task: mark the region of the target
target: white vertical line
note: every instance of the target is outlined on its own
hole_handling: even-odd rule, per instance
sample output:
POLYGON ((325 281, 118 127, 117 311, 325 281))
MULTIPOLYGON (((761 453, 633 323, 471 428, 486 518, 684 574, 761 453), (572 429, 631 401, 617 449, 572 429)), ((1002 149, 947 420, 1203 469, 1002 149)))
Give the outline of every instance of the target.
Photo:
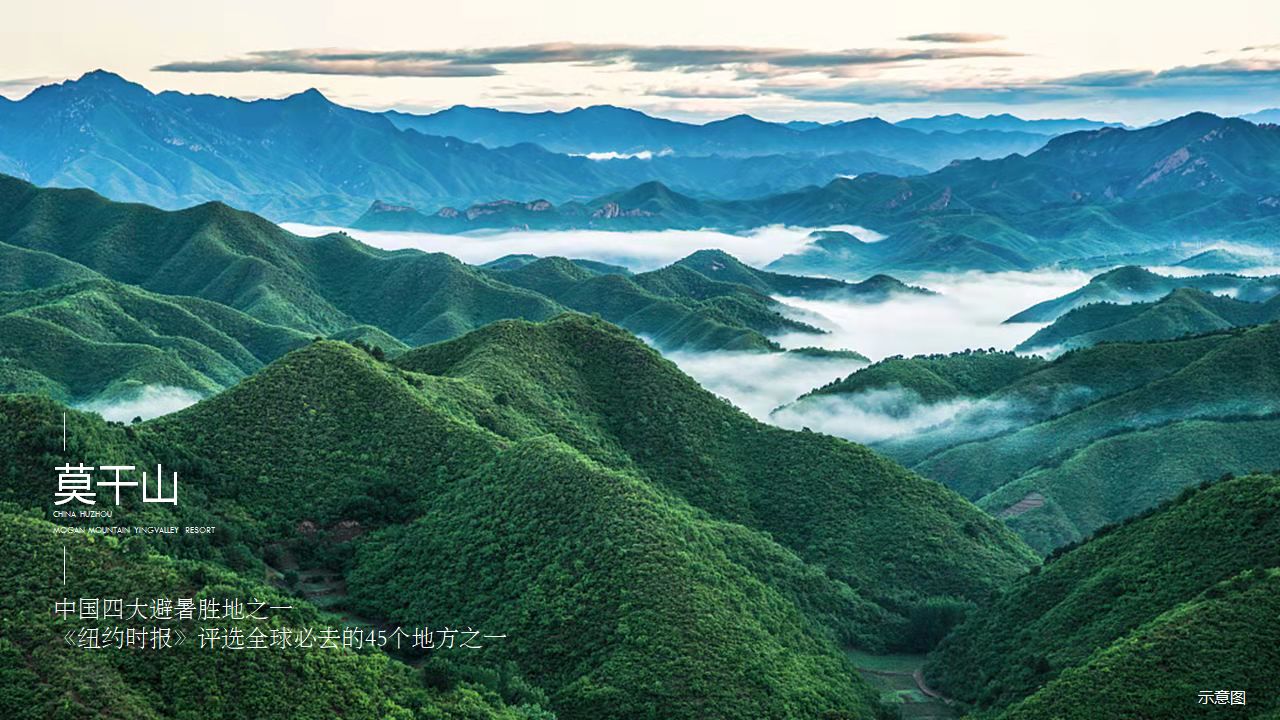
POLYGON ((67 554, 66 547, 64 544, 63 549, 63 585, 67 584, 66 583, 67 565, 67 554))
POLYGON ((63 426, 63 436, 62 440, 63 450, 64 454, 66 451, 66 413, 65 410, 62 414, 63 426))

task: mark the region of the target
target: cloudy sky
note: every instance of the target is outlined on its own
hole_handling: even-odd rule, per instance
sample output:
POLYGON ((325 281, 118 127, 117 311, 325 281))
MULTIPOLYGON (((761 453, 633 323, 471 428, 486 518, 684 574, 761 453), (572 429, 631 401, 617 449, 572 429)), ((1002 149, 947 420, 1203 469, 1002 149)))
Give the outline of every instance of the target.
POLYGON ((832 120, 877 115, 891 119, 951 112, 1012 112, 1027 117, 1083 116, 1141 124, 1198 109, 1232 115, 1280 105, 1280 3, 1273 0, 1219 0, 1187 6, 1150 0, 1083 0, 1054 4, 1024 0, 909 0, 866 2, 859 0, 652 0, 623 4, 565 0, 462 2, 330 2, 323 0, 226 0, 216 3, 163 3, 152 0, 44 0, 11 4, 0 32, 0 94, 16 99, 38 84, 60 81, 101 66, 152 88, 252 97, 279 97, 315 86, 336 101, 361 107, 427 111, 459 103, 537 111, 611 102, 681 119, 708 119, 746 112, 763 118, 832 120))

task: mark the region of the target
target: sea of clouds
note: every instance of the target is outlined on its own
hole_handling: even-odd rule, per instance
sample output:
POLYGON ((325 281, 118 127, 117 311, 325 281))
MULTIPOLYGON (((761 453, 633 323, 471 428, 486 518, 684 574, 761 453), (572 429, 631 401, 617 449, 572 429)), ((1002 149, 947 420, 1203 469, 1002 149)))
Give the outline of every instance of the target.
MULTIPOLYGON (((898 279, 936 291, 934 296, 900 295, 879 304, 777 297, 796 318, 827 330, 825 335, 793 333, 774 338, 784 348, 815 347, 856 350, 874 361, 888 357, 953 352, 968 349, 1012 349, 1044 325, 1003 323, 1006 318, 1035 304, 1076 290, 1101 271, 1042 270, 1026 272, 968 272, 897 274, 898 279)), ((791 426, 805 425, 866 442, 899 436, 969 415, 974 408, 962 400, 930 406, 905 398, 879 395, 809 403, 806 408, 772 412, 811 390, 844 377, 867 364, 850 358, 821 358, 792 354, 670 352, 666 355, 703 386, 760 419, 791 426)), ((700 249, 721 249, 758 268, 807 245, 814 228, 769 226, 738 234, 707 230, 677 230, 624 232, 593 230, 549 231, 500 231, 462 234, 381 232, 285 223, 286 230, 308 237, 341 230, 367 245, 390 250, 411 249, 447 253, 467 263, 480 264, 511 254, 581 258, 626 266, 637 273, 663 267, 700 249)), ((178 388, 150 386, 128 400, 83 405, 111 420, 154 417, 183 408, 199 400, 199 395, 178 388)), ((841 225, 821 229, 847 231, 870 243, 884 237, 862 226, 841 225)), ((1267 264, 1241 273, 1251 275, 1272 274, 1280 270, 1267 264)), ((1154 271, 1180 275, 1194 274, 1186 268, 1152 267, 1154 271)), ((1235 245, 1220 246, 1242 255, 1255 255, 1259 250, 1235 245)))
POLYGON ((470 264, 482 264, 510 254, 527 254, 595 260, 625 266, 637 272, 660 268, 699 250, 720 249, 751 265, 761 266, 783 255, 797 250, 807 243, 811 229, 779 226, 768 226, 740 234, 703 230, 676 230, 623 232, 598 230, 543 231, 511 231, 457 234, 367 231, 309 225, 285 224, 284 228, 299 235, 316 236, 340 230, 368 245, 389 250, 412 248, 428 252, 444 252, 470 264))
POLYGON ((998 272, 925 273, 906 276, 902 279, 938 292, 937 296, 899 295, 883 303, 872 304, 784 297, 777 298, 789 306, 826 319, 828 335, 817 337, 796 332, 777 339, 785 348, 809 345, 856 350, 874 360, 897 355, 946 353, 973 348, 1011 349, 1043 326, 1038 324, 1003 324, 1006 318, 1034 304, 1071 292, 1087 282, 1090 274, 1079 271, 1046 270, 1033 272, 998 272))
MULTIPOLYGON (((899 277, 940 293, 929 297, 902 295, 874 304, 778 297, 800 319, 829 331, 824 335, 797 333, 775 338, 783 347, 794 348, 809 346, 855 350, 875 361, 888 356, 951 352, 971 348, 1012 348, 1043 326, 1002 324, 1007 317, 1034 304, 1067 293, 1086 283, 1091 275, 1081 271, 925 273, 899 277)), ((413 248, 430 252, 445 252, 471 264, 481 264, 509 254, 555 255, 620 264, 638 272, 662 267, 701 249, 721 249, 759 268, 808 244, 813 228, 770 226, 741 234, 706 230, 617 232, 589 230, 470 233, 464 235, 343 230, 362 242, 383 249, 413 248)), ((771 411, 812 389, 846 376, 866 364, 845 358, 816 358, 790 354, 712 353, 673 352, 667 356, 708 389, 760 419, 769 419, 771 411)), ((862 226, 841 225, 821 229, 847 231, 871 243, 884 237, 862 226)), ((289 230, 309 237, 340 229, 286 224, 289 230)))

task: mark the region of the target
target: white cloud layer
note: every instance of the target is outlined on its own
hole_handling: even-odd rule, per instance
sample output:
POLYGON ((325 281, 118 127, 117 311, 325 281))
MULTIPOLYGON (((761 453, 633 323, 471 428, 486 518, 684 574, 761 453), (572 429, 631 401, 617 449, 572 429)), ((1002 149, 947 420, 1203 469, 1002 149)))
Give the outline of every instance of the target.
POLYGON ((726 399, 759 420, 769 421, 771 411, 816 387, 846 376, 863 367, 867 363, 847 358, 816 358, 780 353, 765 354, 757 353, 717 352, 710 353, 672 352, 666 356, 705 388, 726 399))
POLYGON ((430 252, 444 252, 472 264, 481 264, 509 254, 528 254, 588 259, 623 265, 635 271, 651 270, 666 265, 701 249, 719 248, 752 265, 763 265, 787 253, 798 250, 807 242, 810 229, 769 225, 740 235, 708 230, 677 230, 622 232, 589 230, 554 231, 511 231, 457 235, 408 232, 379 232, 294 224, 282 225, 289 231, 308 237, 340 230, 369 245, 390 250, 412 248, 430 252))
POLYGON ((863 304, 784 298, 778 298, 789 305, 831 320, 829 335, 817 337, 803 334, 789 334, 777 339, 787 348, 808 345, 856 350, 874 360, 890 356, 944 353, 973 348, 1011 349, 1044 325, 1033 324, 1003 324, 1004 319, 1032 305, 1071 292, 1087 282, 1090 274, 1078 271, 927 273, 909 277, 910 282, 931 289, 941 294, 927 297, 901 295, 880 304, 863 304))
POLYGON ((201 400, 202 395, 187 389, 163 385, 149 385, 143 387, 132 396, 108 401, 96 400, 78 406, 78 409, 96 413, 108 421, 129 422, 136 416, 146 420, 172 413, 185 408, 201 400))
POLYGON ((872 443, 914 434, 949 423, 963 416, 981 419, 981 427, 976 423, 969 423, 980 438, 1011 426, 1012 418, 1004 403, 966 399, 955 399, 931 404, 923 403, 918 395, 898 387, 872 390, 852 395, 816 396, 779 409, 770 419, 780 426, 793 429, 807 428, 863 443, 872 443))
MULTIPOLYGON (((933 297, 899 296, 879 305, 780 298, 803 313, 802 319, 831 331, 827 335, 791 334, 777 338, 786 347, 816 346, 857 351, 876 361, 890 356, 946 353, 975 348, 1011 349, 1044 325, 1034 324, 1003 325, 1002 320, 1031 305, 1074 290, 1089 280, 1084 272, 1045 271, 1041 272, 923 274, 910 280, 942 293, 933 297)), ((782 354, 700 353, 679 352, 667 355, 698 382, 757 418, 791 427, 807 427, 868 443, 937 425, 964 413, 966 418, 981 418, 985 428, 1008 425, 1007 414, 998 408, 965 400, 926 406, 902 397, 879 396, 806 403, 805 409, 770 416, 771 411, 818 387, 846 376, 864 365, 853 361, 782 354)))

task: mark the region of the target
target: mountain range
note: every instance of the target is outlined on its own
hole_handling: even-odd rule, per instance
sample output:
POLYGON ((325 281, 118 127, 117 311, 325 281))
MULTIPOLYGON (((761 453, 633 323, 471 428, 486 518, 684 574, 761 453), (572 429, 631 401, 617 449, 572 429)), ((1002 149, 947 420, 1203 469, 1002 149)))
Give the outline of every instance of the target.
MULTIPOLYGON (((826 182, 836 177, 866 173, 914 174, 957 158, 1031 150, 1043 142, 1043 136, 985 131, 942 136, 875 122, 858 132, 851 125, 836 139, 810 146, 779 143, 770 152, 704 152, 602 161, 546 150, 535 137, 491 147, 467 141, 467 121, 454 134, 403 129, 405 116, 375 113, 339 106, 314 89, 278 100, 247 101, 210 95, 189 95, 170 91, 155 93, 106 71, 93 71, 76 80, 38 88, 19 101, 0 103, 0 171, 41 185, 88 187, 116 200, 143 202, 171 210, 217 200, 276 219, 329 225, 348 223, 375 198, 428 208, 467 204, 507 197, 563 202, 586 199, 655 179, 701 197, 750 197, 826 182)), ((657 125, 668 122, 613 107, 599 123, 625 135, 632 114, 657 125)), ((747 147, 754 133, 736 121, 727 121, 719 136, 727 148, 747 147)), ((780 125, 761 123, 787 136, 799 133, 780 125)))
POLYGON ((433 206, 511 196, 546 197, 556 201, 583 199, 657 178, 699 194, 713 190, 726 196, 763 194, 869 171, 911 174, 922 170, 916 166, 854 149, 823 157, 779 156, 744 158, 666 158, 604 162, 549 152, 529 143, 494 150, 451 138, 399 131, 385 116, 335 105, 314 89, 279 100, 244 101, 216 96, 149 91, 114 74, 96 70, 74 81, 39 88, 20 101, 0 105, 0 171, 43 185, 92 188, 115 200, 143 202, 172 210, 214 200, 264 214, 272 219, 335 224, 347 223, 375 197, 433 206))
POLYGON ((954 113, 920 118, 914 118, 898 121, 895 125, 928 132, 942 131, 955 133, 979 130, 1032 133, 1053 136, 1079 131, 1096 130, 1106 127, 1126 127, 1122 124, 1097 121, 1082 118, 1042 119, 1027 120, 1008 113, 991 114, 981 117, 976 117, 954 113))
POLYGON ((578 108, 563 112, 522 113, 459 105, 425 116, 392 111, 385 114, 398 127, 435 135, 455 137, 493 148, 531 142, 558 153, 587 154, 706 156, 821 155, 851 152, 865 152, 934 170, 957 158, 1002 157, 1011 153, 1028 153, 1043 145, 1046 135, 1101 125, 1084 121, 1067 121, 1055 131, 1017 118, 952 120, 953 127, 942 128, 946 121, 922 120, 923 128, 871 118, 828 124, 801 125, 773 123, 742 114, 700 125, 657 118, 638 111, 606 105, 578 108))
POLYGON ((581 203, 491 202, 463 210, 446 208, 433 214, 375 204, 354 226, 365 229, 459 232, 476 229, 517 228, 559 229, 716 228, 731 230, 778 224, 820 228, 835 225, 858 225, 888 236, 879 242, 866 242, 847 233, 823 233, 810 245, 773 263, 776 270, 859 276, 885 271, 966 269, 1021 270, 1078 260, 1107 265, 1108 259, 1148 252, 1166 254, 1185 243, 1228 240, 1267 247, 1280 218, 1280 128, 1199 113, 1138 130, 1111 128, 1058 136, 1029 156, 955 162, 932 174, 904 177, 871 174, 834 180, 826 185, 747 200, 705 200, 685 195, 655 182, 581 203))
POLYGON ((1136 266, 1123 266, 1095 276, 1084 286, 1062 296, 1039 303, 1008 318, 1005 323, 1051 323, 1077 308, 1096 303, 1108 303, 1118 305, 1153 302, 1179 289, 1193 289, 1213 294, 1225 294, 1239 300, 1250 302, 1263 302, 1280 293, 1280 277, 1254 277, 1217 273, 1183 276, 1164 275, 1136 266))
POLYGON ((1249 302, 1190 288, 1179 288, 1157 301, 1125 304, 1097 303, 1077 308, 1060 317, 1016 347, 1019 352, 1060 351, 1091 346, 1101 342, 1165 340, 1280 320, 1280 287, 1276 287, 1276 295, 1264 302, 1249 302))
MULTIPOLYGON (((1035 562, 1029 550, 1003 526, 953 493, 862 447, 829 436, 785 431, 758 423, 706 391, 634 336, 599 320, 569 313, 544 323, 502 320, 454 340, 411 350, 388 363, 344 342, 316 341, 286 355, 225 392, 170 416, 126 427, 73 411, 67 415, 68 450, 61 450, 62 405, 34 396, 0 396, 1 502, 27 510, 47 503, 46 459, 124 457, 178 468, 187 489, 179 507, 146 510, 148 523, 219 525, 219 544, 158 538, 156 545, 180 559, 206 559, 307 595, 302 577, 337 575, 341 592, 323 592, 324 607, 378 623, 472 626, 506 635, 470 660, 494 673, 528 679, 559 718, 704 718, 710 704, 718 717, 879 716, 878 701, 842 652, 847 644, 880 651, 906 645, 917 629, 911 608, 945 598, 976 603, 1035 562), (676 630, 700 652, 655 652, 676 630)), ((24 654, 46 639, 19 634, 6 646, 24 654)), ((25 574, 31 554, 6 554, 25 574)), ((143 522, 125 506, 113 522, 143 522)), ((86 556, 78 543, 71 547, 76 568, 86 556)), ((61 585, 39 584, 40 592, 65 592, 61 585)))
POLYGON ((1244 119, 1259 124, 1275 124, 1280 123, 1280 108, 1271 108, 1240 116, 1244 119))
POLYGON ((925 476, 942 482, 1002 519, 1041 553, 1080 539, 1103 525, 1130 517, 1207 478, 1280 466, 1280 322, 1172 340, 1106 343, 1065 353, 1054 360, 983 352, 887 359, 806 395, 785 409, 794 417, 813 413, 851 412, 867 403, 883 408, 887 396, 897 403, 882 412, 904 416, 922 412, 933 419, 916 431, 871 444, 875 448, 925 476))
MULTIPOLYGON (((1012 133, 1024 145, 990 148, 987 139, 1010 140, 1010 133, 991 129, 925 132, 872 119, 811 127, 789 127, 742 116, 704 125, 676 123, 610 107, 531 115, 457 108, 427 117, 374 113, 337 106, 313 90, 280 100, 251 101, 171 92, 156 93, 99 70, 77 80, 39 88, 21 100, 0 105, 0 171, 44 185, 90 187, 114 199, 140 201, 171 210, 215 199, 280 220, 346 224, 367 228, 454 232, 490 228, 716 228, 734 230, 779 223, 809 227, 854 224, 888 236, 882 243, 842 243, 835 251, 816 245, 780 261, 775 269, 852 276, 913 269, 1018 269, 1152 252, 1185 241, 1223 240, 1266 245, 1280 211, 1278 127, 1198 113, 1137 130, 1110 126, 1058 135, 1012 133), (686 145, 647 158, 596 160, 547 150, 563 137, 608 138, 610 133, 642 143, 669 135, 686 145), (424 134, 421 130, 463 133, 463 138, 424 134)), ((987 126, 1010 122, 998 117, 980 119, 987 126)))
POLYGON ((10 392, 39 390, 63 401, 124 398, 151 384, 207 394, 224 389, 316 336, 363 342, 393 355, 411 347, 451 338, 502 318, 544 320, 569 310, 594 313, 636 332, 663 350, 782 352, 770 336, 787 332, 819 334, 823 331, 795 317, 774 295, 873 303, 898 295, 930 292, 882 275, 857 283, 755 270, 722 251, 700 251, 662 269, 636 274, 607 264, 560 258, 504 258, 485 267, 468 266, 445 254, 373 249, 339 232, 311 239, 294 235, 259 217, 215 202, 172 213, 140 205, 114 203, 86 190, 40 189, 15 178, 0 178, 0 323, 0 387, 10 392))
POLYGON ((1274 717, 1280 687, 1274 669, 1280 662, 1280 636, 1272 619, 1280 607, 1280 476, 1259 474, 1204 482, 1125 524, 1103 527, 1087 543, 1056 555, 1015 583, 991 604, 978 609, 933 653, 924 671, 929 684, 985 716, 1008 720, 1084 720, 1100 717, 1183 717, 1207 688, 1248 688, 1245 698, 1248 717, 1274 717))

